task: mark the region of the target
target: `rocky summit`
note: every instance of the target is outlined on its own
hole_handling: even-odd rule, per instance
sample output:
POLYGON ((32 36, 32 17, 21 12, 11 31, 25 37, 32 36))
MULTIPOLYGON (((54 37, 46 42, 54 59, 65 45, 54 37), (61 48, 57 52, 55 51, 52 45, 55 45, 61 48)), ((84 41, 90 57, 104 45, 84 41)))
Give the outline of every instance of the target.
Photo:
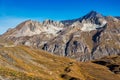
POLYGON ((101 58, 105 56, 109 56, 118 55, 120 54, 120 22, 119 17, 108 16, 104 16, 101 14, 95 11, 91 11, 91 12, 82 17, 76 19, 60 21, 46 20, 42 22, 32 21, 33 20, 28 20, 20 24, 14 28, 7 31, 7 32, 0 36, 1 40, 12 41, 10 42, 14 43, 14 46, 19 45, 24 45, 37 48, 40 49, 42 49, 56 55, 69 57, 75 59, 79 61, 87 61, 101 58))

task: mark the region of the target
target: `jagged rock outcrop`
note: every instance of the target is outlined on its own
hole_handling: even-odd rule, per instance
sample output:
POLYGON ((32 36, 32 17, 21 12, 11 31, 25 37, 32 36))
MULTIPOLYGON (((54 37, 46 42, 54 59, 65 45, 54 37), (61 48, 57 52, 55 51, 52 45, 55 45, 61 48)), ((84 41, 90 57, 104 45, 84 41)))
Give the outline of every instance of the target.
POLYGON ((65 56, 76 59, 76 60, 83 61, 91 60, 103 57, 105 56, 116 55, 120 54, 120 20, 114 17, 109 17, 111 16, 106 17, 94 11, 91 11, 91 12, 84 16, 80 18, 76 19, 63 21, 59 22, 55 22, 51 20, 48 20, 44 21, 41 23, 33 21, 26 21, 19 25, 15 28, 8 31, 4 34, 3 33, 2 38, 10 40, 13 40, 16 45, 22 44, 25 45, 34 47, 45 50, 52 53, 62 56, 65 56))

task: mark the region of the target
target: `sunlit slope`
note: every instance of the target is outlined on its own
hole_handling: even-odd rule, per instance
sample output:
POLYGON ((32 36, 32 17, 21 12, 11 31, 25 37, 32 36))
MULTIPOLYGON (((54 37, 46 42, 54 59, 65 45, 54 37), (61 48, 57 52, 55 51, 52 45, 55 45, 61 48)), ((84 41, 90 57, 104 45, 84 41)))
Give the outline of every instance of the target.
POLYGON ((59 57, 51 54, 44 51, 28 47, 22 46, 1 46, 0 51, 0 79, 6 80, 4 79, 13 80, 120 80, 120 79, 119 75, 117 75, 112 72, 106 67, 89 62, 81 63, 82 62, 77 62, 74 60, 67 58, 63 57, 59 57))

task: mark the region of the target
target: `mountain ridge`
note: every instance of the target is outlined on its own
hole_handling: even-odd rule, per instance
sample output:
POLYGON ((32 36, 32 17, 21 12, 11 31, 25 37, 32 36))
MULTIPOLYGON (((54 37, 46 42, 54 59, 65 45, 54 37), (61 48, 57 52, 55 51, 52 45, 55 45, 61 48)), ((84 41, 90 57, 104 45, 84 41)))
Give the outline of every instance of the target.
POLYGON ((9 31, 2 35, 1 38, 13 41, 15 45, 24 45, 34 47, 45 50, 52 53, 62 56, 65 56, 76 59, 76 60, 83 61, 92 60, 97 58, 101 58, 101 57, 120 54, 120 45, 119 47, 120 41, 119 35, 120 33, 119 29, 120 23, 119 25, 120 20, 114 17, 105 17, 99 13, 95 11, 92 11, 80 18, 76 19, 72 20, 74 21, 68 20, 67 22, 65 21, 55 22, 51 20, 47 20, 42 22, 44 23, 32 22, 28 24, 23 24, 17 25, 24 27, 23 30, 17 31, 16 30, 17 27, 12 30, 14 31, 9 31), (27 27, 27 29, 24 28, 27 27))

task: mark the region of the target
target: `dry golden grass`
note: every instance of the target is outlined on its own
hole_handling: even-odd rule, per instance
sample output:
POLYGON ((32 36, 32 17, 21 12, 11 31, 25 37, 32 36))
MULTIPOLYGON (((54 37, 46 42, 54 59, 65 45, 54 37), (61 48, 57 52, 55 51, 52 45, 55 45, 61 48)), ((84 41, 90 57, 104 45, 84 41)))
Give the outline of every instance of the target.
POLYGON ((0 75, 11 79, 30 80, 68 80, 72 79, 79 80, 113 80, 112 78, 116 79, 114 80, 119 80, 120 78, 116 75, 110 71, 105 67, 95 64, 87 62, 87 63, 76 62, 75 60, 63 57, 61 57, 54 55, 50 54, 47 52, 40 50, 24 46, 16 46, 14 47, 4 47, 0 48, 0 58, 1 62, 0 63, 0 75), (4 67, 3 65, 4 63, 4 67))

